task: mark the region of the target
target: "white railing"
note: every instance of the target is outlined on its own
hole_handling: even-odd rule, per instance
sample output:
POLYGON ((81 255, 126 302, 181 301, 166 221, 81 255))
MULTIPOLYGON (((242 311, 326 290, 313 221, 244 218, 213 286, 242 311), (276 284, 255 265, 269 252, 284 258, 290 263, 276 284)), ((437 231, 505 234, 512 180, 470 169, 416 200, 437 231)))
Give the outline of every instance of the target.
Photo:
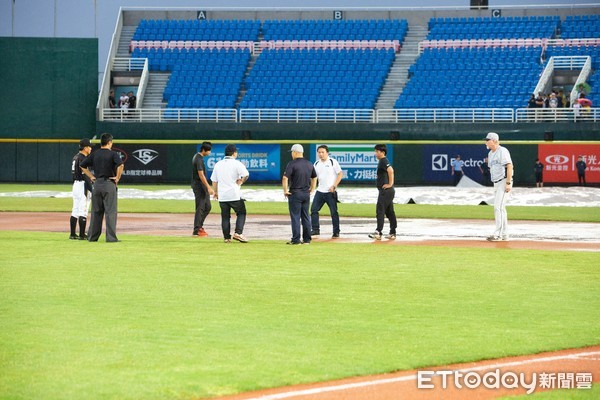
POLYGON ((147 64, 148 60, 147 58, 115 58, 112 68, 113 71, 132 71, 143 70, 148 68, 147 64))
POLYGON ((467 108, 443 109, 432 109, 416 108, 414 109, 401 109, 377 110, 376 122, 412 122, 416 123, 421 122, 445 122, 458 123, 489 122, 493 123, 498 122, 512 122, 514 119, 514 110, 501 108, 485 108, 471 109, 467 108))
POLYGON ((582 121, 589 122, 600 122, 600 108, 525 108, 516 110, 516 118, 515 122, 569 122, 578 122, 582 121))
POLYGON ((237 110, 233 109, 173 109, 169 108, 163 109, 148 109, 140 108, 124 110, 116 108, 103 108, 100 113, 101 120, 106 121, 115 121, 128 123, 133 122, 230 122, 238 122, 237 115, 237 110))
POLYGON ((600 122, 600 108, 556 108, 520 108, 515 110, 507 108, 449 109, 382 109, 378 110, 364 109, 200 109, 133 109, 125 110, 100 108, 100 120, 126 123, 141 122, 233 122, 256 123, 268 122, 285 123, 501 123, 524 122, 600 122))
POLYGON ((374 123, 375 110, 369 109, 241 109, 239 112, 239 122, 293 122, 297 123, 302 122, 350 122, 354 123, 361 122, 374 123))

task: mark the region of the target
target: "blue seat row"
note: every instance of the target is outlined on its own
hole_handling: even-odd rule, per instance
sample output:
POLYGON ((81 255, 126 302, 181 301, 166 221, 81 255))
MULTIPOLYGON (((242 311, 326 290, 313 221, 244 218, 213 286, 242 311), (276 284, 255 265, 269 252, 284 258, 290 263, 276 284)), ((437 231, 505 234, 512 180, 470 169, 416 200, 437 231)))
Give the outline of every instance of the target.
POLYGON ((408 30, 408 24, 406 20, 299 20, 272 21, 268 20, 263 23, 262 31, 264 36, 264 40, 377 40, 396 40, 403 41, 408 30))
POLYGON ((240 20, 141 20, 137 27, 132 40, 189 41, 256 41, 260 30, 260 21, 240 20))
POLYGON ((567 39, 582 38, 596 38, 600 37, 600 15, 587 15, 585 16, 568 16, 566 20, 561 25, 561 38, 567 39))

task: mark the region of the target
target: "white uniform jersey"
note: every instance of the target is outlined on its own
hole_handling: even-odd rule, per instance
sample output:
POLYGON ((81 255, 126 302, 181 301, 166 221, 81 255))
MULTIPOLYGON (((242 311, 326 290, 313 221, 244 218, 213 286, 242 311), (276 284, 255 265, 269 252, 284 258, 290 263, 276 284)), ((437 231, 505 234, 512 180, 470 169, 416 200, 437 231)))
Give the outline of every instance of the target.
POLYGON ((509 152, 505 147, 500 146, 494 151, 490 151, 488 155, 488 163, 490 170, 491 179, 494 183, 506 178, 506 166, 512 163, 511 157, 509 152))
POLYGON ((327 160, 323 161, 319 159, 319 160, 314 163, 315 170, 317 175, 318 182, 317 191, 324 193, 329 192, 329 188, 335 184, 338 175, 342 170, 338 162, 334 159, 329 157, 327 160))
POLYGON ((221 202, 236 201, 241 199, 241 187, 236 182, 237 180, 250 175, 245 166, 239 161, 231 157, 226 157, 216 163, 210 178, 212 182, 217 182, 218 186, 218 200, 221 202))

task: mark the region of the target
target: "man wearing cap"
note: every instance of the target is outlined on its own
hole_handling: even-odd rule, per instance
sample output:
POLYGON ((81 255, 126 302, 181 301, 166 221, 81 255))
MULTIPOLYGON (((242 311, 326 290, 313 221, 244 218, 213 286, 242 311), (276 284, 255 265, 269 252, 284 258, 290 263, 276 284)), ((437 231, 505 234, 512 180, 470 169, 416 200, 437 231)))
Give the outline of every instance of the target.
POLYGON ((233 144, 228 144, 225 148, 225 157, 216 163, 210 178, 212 182, 214 193, 214 198, 218 199, 221 210, 221 223, 225 243, 230 243, 232 238, 237 241, 244 243, 248 242, 243 233, 246 217, 246 210, 244 201, 241 197, 241 185, 246 182, 249 176, 248 170, 240 161, 236 160, 238 154, 237 147, 233 144), (236 217, 235 230, 233 236, 231 234, 231 225, 230 221, 232 208, 236 212, 236 217))
POLYGON ((88 234, 88 241, 93 242, 98 241, 102 231, 103 217, 106 221, 106 242, 117 242, 119 241, 116 235, 117 215, 117 187, 124 169, 124 164, 118 152, 112 151, 113 141, 113 136, 108 133, 103 133, 101 137, 101 148, 90 154, 80 165, 82 172, 94 182, 94 188, 92 194, 92 210, 90 228, 88 234), (88 170, 93 167, 94 175, 88 170))
POLYGON ((310 193, 315 190, 317 181, 317 175, 313 164, 309 161, 303 158, 303 146, 299 144, 294 144, 291 149, 292 160, 287 165, 282 180, 283 193, 288 200, 288 206, 291 220, 292 230, 292 238, 287 244, 294 245, 305 244, 309 244, 311 240, 311 221, 309 213, 310 193))
POLYGON ((73 158, 71 168, 73 182, 72 191, 73 205, 70 220, 70 235, 69 239, 74 240, 83 240, 87 239, 86 231, 87 217, 91 198, 92 186, 92 180, 83 173, 80 167, 82 161, 90 154, 92 149, 90 140, 86 138, 80 140, 79 145, 79 152, 73 158), (76 233, 76 227, 79 222, 79 237, 76 233))
POLYGON ((485 138, 486 144, 486 148, 490 150, 488 156, 488 164, 490 169, 491 179, 494 185, 495 196, 494 197, 494 213, 496 226, 493 235, 486 237, 488 241, 508 241, 506 203, 513 184, 513 175, 514 169, 509 151, 504 147, 500 146, 499 141, 499 134, 490 131, 485 138))

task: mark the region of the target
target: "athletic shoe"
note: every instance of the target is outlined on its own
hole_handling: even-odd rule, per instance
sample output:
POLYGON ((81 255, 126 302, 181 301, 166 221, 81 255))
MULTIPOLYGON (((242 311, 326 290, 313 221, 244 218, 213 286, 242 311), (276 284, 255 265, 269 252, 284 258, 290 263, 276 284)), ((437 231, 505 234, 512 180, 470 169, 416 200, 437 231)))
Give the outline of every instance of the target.
POLYGON ((194 230, 192 234, 192 236, 198 236, 199 231, 194 230))
POLYGON ((200 237, 205 237, 209 236, 207 232, 203 229, 205 228, 200 228, 200 230, 199 230, 197 235, 200 237))
POLYGON ((299 244, 304 245, 310 245, 310 242, 302 242, 299 244))
POLYGON ((373 239, 380 240, 382 239, 382 234, 379 232, 376 231, 368 235, 368 237, 373 239))
POLYGON ((503 241, 509 241, 509 236, 505 235, 506 236, 502 236, 501 239, 503 241))
POLYGON ((332 239, 335 239, 340 238, 340 234, 339 233, 335 233, 332 235, 332 239))
POLYGON ((485 239, 488 241, 489 241, 493 242, 500 241, 503 239, 499 236, 491 235, 493 236, 489 236, 485 239))
POLYGON ((320 231, 318 230, 312 230, 311 232, 311 236, 320 236, 320 231))
POLYGON ((242 235, 244 234, 240 234, 234 233, 232 237, 233 239, 242 243, 246 243, 249 241, 242 235))
POLYGON ((297 242, 289 241, 285 243, 288 245, 300 245, 303 243, 301 242, 297 242))
POLYGON ((70 235, 69 238, 71 240, 77 240, 80 238, 76 235, 70 235))
POLYGON ((225 244, 230 243, 231 243, 231 239, 224 239, 224 243, 227 243, 225 244))
POLYGON ((81 235, 77 238, 80 240, 87 240, 88 238, 89 237, 85 234, 81 235))
POLYGON ((387 239, 390 240, 394 240, 396 239, 396 235, 395 233, 391 233, 387 235, 385 235, 386 240, 387 239))

